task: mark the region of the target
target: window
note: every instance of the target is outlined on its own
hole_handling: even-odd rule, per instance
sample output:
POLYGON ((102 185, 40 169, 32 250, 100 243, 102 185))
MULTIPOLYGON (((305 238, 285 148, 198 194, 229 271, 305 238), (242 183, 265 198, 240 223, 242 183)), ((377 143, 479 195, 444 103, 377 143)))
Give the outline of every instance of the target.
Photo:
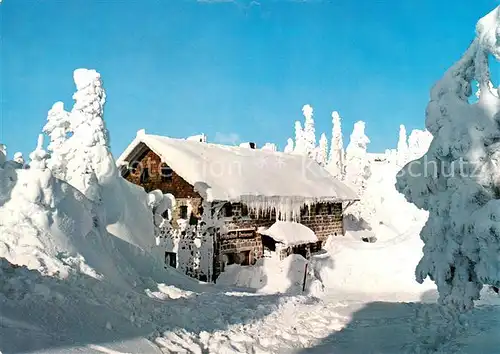
POLYGON ((328 203, 327 206, 327 211, 328 215, 332 215, 333 213, 333 207, 332 203, 328 203))
POLYGON ((170 182, 172 181, 173 171, 169 166, 164 163, 161 165, 160 172, 162 182, 170 182))
POLYGON ((135 175, 137 172, 138 167, 140 164, 141 163, 136 161, 134 162, 128 166, 128 170, 132 173, 131 174, 135 175))
POLYGON ((315 212, 316 216, 321 215, 322 204, 321 203, 317 203, 315 207, 315 212))
POLYGON ((227 217, 231 217, 233 216, 232 205, 231 203, 226 203, 224 206, 224 216, 227 217))
POLYGON ((171 267, 176 268, 177 264, 176 253, 172 252, 165 252, 165 264, 170 266, 171 267))
POLYGON ((179 218, 182 219, 187 219, 188 214, 188 210, 187 206, 180 206, 179 209, 180 213, 179 218))
POLYGON ((143 168, 141 172, 140 179, 140 183, 145 183, 149 181, 149 169, 147 168, 143 168))
POLYGON ((203 212, 204 212, 203 206, 199 206, 198 209, 198 214, 200 217, 203 216, 203 212))
POLYGON ((241 216, 244 217, 248 216, 249 212, 248 211, 248 207, 244 204, 242 204, 241 207, 241 216))

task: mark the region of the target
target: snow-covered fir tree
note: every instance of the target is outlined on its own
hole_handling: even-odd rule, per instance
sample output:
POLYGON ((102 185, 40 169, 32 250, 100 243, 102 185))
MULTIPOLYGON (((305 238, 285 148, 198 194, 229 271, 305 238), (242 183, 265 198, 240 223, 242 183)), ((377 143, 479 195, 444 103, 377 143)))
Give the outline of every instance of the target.
POLYGON ((294 143, 292 139, 288 137, 287 144, 284 149, 284 152, 287 153, 292 153, 294 150, 294 143))
POLYGON ((320 138, 318 149, 316 157, 317 158, 317 162, 322 166, 326 166, 328 158, 328 140, 325 133, 322 133, 321 137, 320 138))
POLYGON ((92 200, 100 202, 99 188, 93 184, 101 183, 107 179, 116 177, 116 168, 109 147, 109 136, 103 120, 103 112, 105 100, 105 95, 100 76, 95 70, 77 69, 74 73, 74 80, 78 91, 73 96, 75 102, 70 115, 70 131, 74 134, 64 142, 63 149, 67 163, 66 168, 66 180, 92 200))
POLYGON ((400 126, 399 137, 397 147, 397 161, 398 165, 402 167, 403 166, 408 162, 408 148, 407 135, 405 126, 401 124, 400 126))
POLYGON ((306 153, 306 149, 304 136, 304 132, 302 128, 300 121, 296 121, 295 124, 295 147, 293 151, 296 154, 301 155, 305 155, 306 153))
POLYGON ((66 154, 63 147, 68 137, 69 129, 70 128, 69 113, 65 111, 63 102, 56 102, 48 113, 46 125, 43 128, 43 132, 50 137, 50 142, 47 149, 50 153, 50 157, 47 162, 49 167, 55 176, 61 179, 66 179, 65 153, 66 154))
POLYGON ((353 132, 350 137, 350 141, 346 151, 346 172, 345 179, 351 184, 356 187, 359 196, 361 196, 366 186, 366 180, 371 176, 370 165, 367 155, 367 146, 370 141, 368 137, 365 134, 365 122, 359 121, 354 124, 353 132))
POLYGON ((344 159, 345 157, 343 145, 343 139, 341 125, 341 118, 338 112, 334 111, 332 114, 332 138, 329 158, 328 162, 327 169, 333 176, 342 180, 345 173, 344 159))
POLYGON ((490 78, 488 59, 489 54, 500 60, 500 46, 497 38, 500 31, 500 8, 496 9, 479 21, 476 27, 476 37, 460 60, 450 68, 431 90, 431 98, 427 108, 426 127, 434 138, 427 153, 416 163, 410 163, 399 174, 397 188, 410 202, 429 212, 429 218, 420 235, 424 243, 423 256, 416 270, 417 280, 422 283, 427 276, 437 284, 441 303, 456 313, 472 308, 484 284, 500 286, 500 181, 500 147, 498 140, 500 133, 500 100, 489 84, 490 78), (472 92, 471 86, 474 80, 479 82, 481 92, 478 102, 473 105, 468 102, 472 92))
POLYGON ((303 132, 304 146, 305 152, 310 158, 315 158, 316 150, 316 144, 315 125, 313 117, 313 108, 307 104, 303 106, 302 111, 305 118, 304 128, 303 132))

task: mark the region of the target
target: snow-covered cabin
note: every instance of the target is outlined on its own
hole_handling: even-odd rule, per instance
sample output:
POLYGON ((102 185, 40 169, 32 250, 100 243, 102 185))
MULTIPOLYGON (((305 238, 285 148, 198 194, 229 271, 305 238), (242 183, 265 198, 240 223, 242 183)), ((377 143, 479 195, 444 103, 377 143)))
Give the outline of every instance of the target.
POLYGON ((346 185, 332 177, 327 171, 314 161, 307 157, 273 151, 221 145, 147 134, 141 130, 117 161, 122 176, 131 182, 144 187, 147 192, 161 190, 163 194, 170 193, 175 197, 175 207, 172 213, 171 223, 174 230, 183 230, 175 242, 168 242, 168 264, 180 267, 186 262, 181 254, 187 247, 191 254, 202 252, 201 246, 191 246, 184 238, 196 239, 185 232, 187 227, 197 228, 204 215, 214 215, 221 225, 213 235, 213 248, 207 248, 214 262, 205 261, 205 271, 198 263, 185 271, 199 279, 214 280, 227 264, 250 265, 263 256, 264 250, 280 249, 279 255, 283 257, 291 253, 299 253, 307 257, 312 252, 319 250, 329 236, 343 235, 342 204, 358 200, 356 193, 346 185))

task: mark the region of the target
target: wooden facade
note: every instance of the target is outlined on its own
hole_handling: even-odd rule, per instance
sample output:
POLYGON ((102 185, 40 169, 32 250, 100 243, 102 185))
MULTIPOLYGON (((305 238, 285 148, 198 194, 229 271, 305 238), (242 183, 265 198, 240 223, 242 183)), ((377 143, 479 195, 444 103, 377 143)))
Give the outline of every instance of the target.
MULTIPOLYGON (((226 264, 236 263, 244 265, 254 264, 256 260, 263 257, 264 247, 261 235, 256 231, 260 227, 270 227, 276 220, 275 211, 257 215, 240 203, 227 203, 220 211, 219 217, 224 221, 226 232, 218 236, 214 242, 214 259, 212 280, 216 279, 226 264)), ((137 151, 141 151, 127 169, 121 169, 122 176, 132 183, 142 186, 146 192, 160 190, 165 194, 170 192, 176 199, 176 206, 172 216, 172 227, 179 228, 178 221, 187 219, 195 225, 203 213, 201 196, 195 191, 193 186, 162 162, 160 157, 144 145, 137 151), (187 215, 188 205, 191 212, 187 215)), ((330 235, 343 235, 342 212, 342 203, 320 203, 309 207, 304 205, 299 222, 308 227, 317 235, 319 242, 315 244, 287 248, 281 252, 280 257, 285 257, 292 253, 300 253, 307 257, 312 252, 319 250, 330 235)), ((169 263, 172 264, 172 253, 169 252, 169 263)))

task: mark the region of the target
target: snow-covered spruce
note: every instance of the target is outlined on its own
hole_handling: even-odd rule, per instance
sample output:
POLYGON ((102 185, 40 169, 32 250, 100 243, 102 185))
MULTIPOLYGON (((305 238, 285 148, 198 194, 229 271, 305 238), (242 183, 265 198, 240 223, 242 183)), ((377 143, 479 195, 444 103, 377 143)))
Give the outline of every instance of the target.
POLYGON ((332 114, 332 138, 329 158, 327 166, 327 170, 336 178, 343 179, 345 173, 344 158, 343 138, 342 134, 341 123, 341 118, 338 112, 334 111, 332 114))
POLYGON ((316 157, 317 162, 322 166, 326 166, 328 158, 328 140, 325 134, 326 133, 322 133, 320 140, 316 157))
POLYGON ((117 174, 115 165, 109 149, 109 136, 103 120, 105 94, 99 74, 95 70, 77 69, 74 73, 74 80, 78 91, 73 96, 75 103, 70 115, 70 131, 74 134, 65 141, 62 148, 65 153, 67 163, 65 179, 89 198, 94 201, 100 201, 102 197, 96 182, 103 183, 110 178, 115 178, 117 174))
POLYGON ((353 132, 350 137, 350 141, 346 151, 346 171, 345 180, 357 188, 357 193, 361 196, 366 186, 366 182, 370 175, 370 163, 367 157, 367 146, 370 141, 368 137, 365 134, 365 122, 359 121, 354 124, 353 132))
POLYGON ((305 154, 309 157, 314 159, 316 151, 316 144, 315 125, 313 117, 313 108, 309 104, 303 105, 302 111, 304 115, 305 119, 303 133, 304 144, 305 154))
POLYGON ((423 250, 424 254, 416 270, 417 280, 421 283, 427 276, 436 282, 440 296, 440 303, 459 311, 470 309, 479 297, 483 284, 500 285, 500 261, 498 257, 500 250, 500 183, 499 177, 500 149, 500 102, 496 90, 491 90, 488 55, 500 58, 498 35, 500 31, 500 8, 495 9, 477 23, 475 38, 460 60, 450 68, 431 90, 431 99, 427 108, 426 126, 434 138, 428 151, 422 158, 407 165, 398 176, 397 187, 409 201, 429 212, 429 218, 420 235, 425 244, 423 250), (472 84, 475 79, 480 84, 481 94, 477 103, 471 104, 467 101, 472 94, 472 84))
POLYGON ((68 137, 70 124, 69 117, 69 112, 65 111, 63 102, 56 102, 48 113, 46 126, 43 127, 43 132, 50 137, 50 142, 47 148, 50 154, 50 157, 47 162, 54 175, 61 179, 65 179, 66 175, 65 157, 66 153, 63 147, 68 137))

